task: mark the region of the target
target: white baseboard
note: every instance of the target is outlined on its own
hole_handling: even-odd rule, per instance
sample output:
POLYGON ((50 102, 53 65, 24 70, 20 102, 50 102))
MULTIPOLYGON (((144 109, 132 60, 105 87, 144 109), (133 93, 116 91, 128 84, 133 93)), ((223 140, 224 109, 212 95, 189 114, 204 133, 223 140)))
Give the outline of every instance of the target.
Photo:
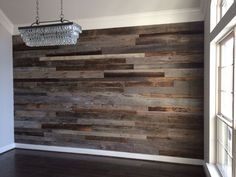
POLYGON ((57 146, 36 145, 24 144, 20 144, 16 143, 15 146, 16 148, 21 149, 35 150, 46 151, 56 152, 69 153, 83 154, 90 155, 96 155, 101 156, 114 157, 132 159, 140 160, 155 161, 161 162, 176 163, 180 164, 199 165, 204 165, 203 160, 199 159, 182 158, 178 157, 174 157, 158 155, 151 155, 135 153, 130 153, 113 151, 99 150, 90 149, 78 148, 61 147, 57 146))
POLYGON ((13 149, 15 149, 15 143, 12 143, 12 144, 5 146, 1 148, 0 149, 0 154, 4 153, 13 149))

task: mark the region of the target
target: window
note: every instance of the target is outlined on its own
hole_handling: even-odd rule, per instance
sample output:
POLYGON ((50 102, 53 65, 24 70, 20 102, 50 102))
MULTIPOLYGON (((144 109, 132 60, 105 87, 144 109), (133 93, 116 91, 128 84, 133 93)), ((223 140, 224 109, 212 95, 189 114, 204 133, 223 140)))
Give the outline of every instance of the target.
MULTIPOLYGON (((206 60, 206 65, 209 70, 209 78, 207 72, 206 75, 209 80, 206 95, 206 101, 209 102, 207 112, 209 116, 207 120, 208 129, 205 129, 205 133, 208 137, 206 146, 207 162, 212 165, 213 168, 209 167, 208 169, 210 173, 218 174, 223 177, 236 177, 236 100, 236 63, 236 29, 235 12, 233 6, 235 6, 236 0, 211 0, 210 15, 210 39, 206 39, 207 46, 206 49, 210 48, 209 61, 206 60)), ((208 23, 208 16, 206 20, 208 23)))
POLYGON ((234 2, 234 0, 220 0, 219 7, 219 12, 220 18, 222 18, 231 6, 234 2))
POLYGON ((211 7, 210 12, 211 10, 210 14, 211 18, 210 19, 210 27, 211 31, 215 28, 218 23, 227 12, 236 0, 211 0, 211 7))
POLYGON ((233 177, 233 147, 234 117, 234 111, 235 113, 234 104, 234 91, 236 78, 234 77, 235 65, 235 59, 234 55, 235 45, 235 39, 233 31, 232 33, 222 40, 219 44, 219 50, 218 73, 218 111, 216 123, 217 137, 216 147, 217 151, 216 158, 217 156, 217 166, 223 177, 233 177))

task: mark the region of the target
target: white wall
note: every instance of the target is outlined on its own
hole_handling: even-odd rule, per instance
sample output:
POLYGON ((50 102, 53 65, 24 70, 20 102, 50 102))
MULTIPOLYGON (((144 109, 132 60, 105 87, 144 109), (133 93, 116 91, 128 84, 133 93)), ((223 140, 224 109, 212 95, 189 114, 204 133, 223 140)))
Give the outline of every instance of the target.
POLYGON ((0 154, 2 150, 3 151, 14 143, 14 123, 13 104, 13 76, 12 55, 12 37, 10 33, 0 24, 0 154))

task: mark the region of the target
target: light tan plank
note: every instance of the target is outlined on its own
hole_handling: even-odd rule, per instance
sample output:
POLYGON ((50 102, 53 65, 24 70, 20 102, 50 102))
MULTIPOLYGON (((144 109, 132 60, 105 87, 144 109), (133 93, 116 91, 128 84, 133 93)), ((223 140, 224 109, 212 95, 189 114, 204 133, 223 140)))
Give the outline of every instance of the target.
POLYGON ((80 60, 89 60, 94 59, 92 60, 97 59, 108 59, 125 58, 136 58, 145 57, 145 53, 133 53, 131 54, 113 54, 97 55, 89 55, 73 56, 67 56, 51 57, 42 57, 41 56, 40 61, 63 61, 80 60))

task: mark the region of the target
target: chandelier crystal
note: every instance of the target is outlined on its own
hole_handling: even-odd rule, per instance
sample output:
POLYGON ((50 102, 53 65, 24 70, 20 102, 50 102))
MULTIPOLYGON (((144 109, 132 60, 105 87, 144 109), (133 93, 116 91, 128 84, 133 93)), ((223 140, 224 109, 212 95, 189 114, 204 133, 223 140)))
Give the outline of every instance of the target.
POLYGON ((63 9, 63 5, 62 0, 61 1, 61 13, 60 20, 54 21, 48 21, 40 22, 39 19, 39 5, 38 0, 36 1, 37 7, 37 13, 36 22, 34 22, 31 26, 21 27, 18 28, 19 31, 23 40, 27 46, 32 47, 47 46, 68 45, 74 45, 76 44, 79 37, 79 34, 83 32, 81 26, 73 22, 67 21, 69 20, 64 20, 63 9), (43 23, 47 23, 46 25, 42 25, 43 23))

